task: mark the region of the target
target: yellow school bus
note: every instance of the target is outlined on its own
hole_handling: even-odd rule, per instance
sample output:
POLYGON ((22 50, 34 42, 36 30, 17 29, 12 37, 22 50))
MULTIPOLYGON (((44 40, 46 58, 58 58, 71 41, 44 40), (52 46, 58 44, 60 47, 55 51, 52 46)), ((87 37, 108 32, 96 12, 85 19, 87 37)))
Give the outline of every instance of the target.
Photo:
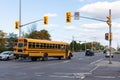
POLYGON ((69 45, 68 43, 64 42, 53 41, 47 40, 32 39, 24 38, 17 38, 16 40, 15 38, 14 45, 14 54, 16 57, 17 58, 21 58, 19 57, 24 58, 29 58, 27 57, 31 58, 32 61, 36 61, 38 58, 44 61, 44 60, 48 60, 48 57, 55 57, 59 59, 63 58, 66 59, 71 59, 72 55, 72 52, 68 49, 69 45))

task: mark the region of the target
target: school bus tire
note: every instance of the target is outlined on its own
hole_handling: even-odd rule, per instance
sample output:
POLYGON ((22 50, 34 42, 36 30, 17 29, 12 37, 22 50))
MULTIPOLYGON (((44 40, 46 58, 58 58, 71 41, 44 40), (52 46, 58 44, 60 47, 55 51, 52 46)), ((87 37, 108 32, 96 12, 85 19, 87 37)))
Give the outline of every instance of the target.
POLYGON ((72 55, 72 53, 70 53, 70 56, 69 54, 68 59, 71 59, 72 55))
POLYGON ((59 60, 61 60, 61 57, 58 57, 59 60))
POLYGON ((48 54, 46 53, 45 52, 42 58, 42 61, 47 61, 48 59, 48 54))
POLYGON ((35 57, 31 57, 32 62, 33 61, 37 61, 37 58, 35 57))

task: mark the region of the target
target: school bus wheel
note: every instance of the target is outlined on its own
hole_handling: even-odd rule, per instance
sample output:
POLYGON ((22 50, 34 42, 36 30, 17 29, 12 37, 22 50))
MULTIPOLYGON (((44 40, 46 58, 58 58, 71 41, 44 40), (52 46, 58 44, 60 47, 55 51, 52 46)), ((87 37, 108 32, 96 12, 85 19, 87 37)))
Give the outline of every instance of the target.
POLYGON ((48 53, 44 53, 43 58, 42 56, 42 61, 47 61, 48 59, 48 53))

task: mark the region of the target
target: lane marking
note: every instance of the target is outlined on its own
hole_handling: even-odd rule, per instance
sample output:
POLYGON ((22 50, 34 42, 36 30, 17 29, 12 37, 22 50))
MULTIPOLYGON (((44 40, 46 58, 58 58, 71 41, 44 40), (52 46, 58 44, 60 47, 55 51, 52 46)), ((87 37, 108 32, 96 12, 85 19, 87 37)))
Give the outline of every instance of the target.
POLYGON ((54 77, 65 78, 74 78, 74 76, 64 76, 54 75, 50 75, 50 77, 54 77))
POLYGON ((113 78, 117 78, 114 76, 94 76, 100 78, 104 78, 108 79, 111 78, 109 79, 113 78))
POLYGON ((84 58, 80 58, 77 60, 82 60, 84 58))
POLYGON ((85 75, 90 74, 92 73, 55 73, 52 75, 48 75, 51 77, 55 77, 64 78, 68 78, 81 79, 81 80, 85 78, 85 75))
POLYGON ((94 64, 103 60, 105 58, 101 58, 103 59, 100 59, 96 61, 90 63, 90 64, 94 64))
POLYGON ((63 61, 63 63, 66 63, 71 62, 69 60, 67 61, 63 61))
POLYGON ((89 71, 89 73, 91 73, 96 70, 99 66, 96 66, 96 67, 89 71))

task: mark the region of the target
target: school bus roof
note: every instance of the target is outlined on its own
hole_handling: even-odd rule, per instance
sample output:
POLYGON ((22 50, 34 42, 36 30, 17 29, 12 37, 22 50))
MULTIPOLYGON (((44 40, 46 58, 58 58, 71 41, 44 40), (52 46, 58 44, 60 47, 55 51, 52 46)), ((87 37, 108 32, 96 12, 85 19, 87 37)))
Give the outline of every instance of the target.
POLYGON ((28 41, 29 42, 31 42, 42 43, 55 44, 60 44, 64 45, 68 45, 70 44, 66 42, 56 41, 45 40, 35 39, 23 38, 18 38, 20 39, 24 39, 28 41))

